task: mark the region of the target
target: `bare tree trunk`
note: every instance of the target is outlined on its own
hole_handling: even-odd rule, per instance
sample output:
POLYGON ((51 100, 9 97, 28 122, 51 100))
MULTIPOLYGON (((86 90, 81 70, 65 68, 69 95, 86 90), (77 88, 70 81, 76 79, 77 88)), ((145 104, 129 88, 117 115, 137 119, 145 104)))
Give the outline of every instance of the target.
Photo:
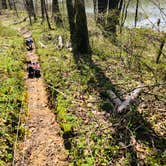
POLYGON ((122 32, 122 28, 124 25, 125 21, 127 17, 129 4, 130 4, 131 0, 128 0, 127 4, 123 3, 122 14, 121 15, 120 28, 120 34, 122 32))
POLYGON ((9 8, 11 11, 13 9, 13 5, 11 1, 12 0, 8 0, 9 8))
POLYGON ((75 25, 74 19, 75 15, 74 7, 72 1, 70 0, 66 0, 66 4, 67 8, 68 18, 70 30, 70 37, 73 49, 75 49, 75 47, 74 42, 75 44, 74 39, 75 25))
POLYGON ((97 4, 97 0, 93 0, 94 10, 94 17, 96 21, 97 7, 96 9, 97 4))
POLYGON ((44 10, 46 17, 47 22, 49 29, 52 29, 51 26, 49 19, 49 18, 46 5, 45 0, 42 2, 44 2, 43 7, 44 5, 44 10))
POLYGON ((158 64, 163 51, 163 50, 165 43, 166 37, 166 33, 163 38, 161 44, 160 42, 160 46, 156 60, 157 65, 158 64))
POLYGON ((138 14, 139 1, 140 0, 137 0, 136 5, 135 18, 135 28, 137 26, 138 14))
POLYGON ((76 16, 75 14, 76 21, 75 25, 76 29, 76 37, 75 35, 77 45, 76 52, 85 54, 90 52, 89 38, 88 34, 87 21, 86 17, 85 8, 84 0, 75 0, 75 4, 76 16))
POLYGON ((30 9, 31 15, 33 15, 35 22, 37 19, 35 11, 34 4, 33 0, 30 0, 30 9))
POLYGON ((24 0, 24 4, 27 11, 30 23, 30 25, 32 25, 31 12, 30 4, 28 0, 24 0))
POLYGON ((36 0, 34 4, 34 7, 36 15, 38 15, 38 0, 36 0))
POLYGON ((2 0, 1 4, 2 2, 2 9, 7 9, 7 4, 6 0, 2 0))
POLYGON ((13 2, 13 7, 16 13, 16 16, 19 17, 17 9, 15 0, 11 1, 13 2))
POLYGON ((52 14, 54 21, 56 24, 56 25, 61 26, 62 24, 62 20, 59 8, 58 0, 52 0, 52 14))
POLYGON ((45 14, 44 5, 44 0, 39 1, 41 2, 41 10, 42 18, 42 22, 40 23, 43 23, 45 19, 45 17, 44 12, 45 14))

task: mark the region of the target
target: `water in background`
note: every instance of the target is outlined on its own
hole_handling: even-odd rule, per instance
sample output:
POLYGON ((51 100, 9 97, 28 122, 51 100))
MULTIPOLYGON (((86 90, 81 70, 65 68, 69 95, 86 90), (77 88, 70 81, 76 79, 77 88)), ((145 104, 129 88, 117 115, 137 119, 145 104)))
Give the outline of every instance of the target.
MULTIPOLYGON (((158 30, 157 22, 159 18, 160 19, 160 23, 159 30, 162 31, 166 31, 166 0, 140 0, 138 18, 137 27, 152 28, 156 30, 158 30)), ((131 2, 128 9, 128 15, 125 24, 125 26, 130 27, 134 27, 135 11, 136 4, 135 0, 131 0, 131 2)), ((94 14, 93 4, 93 0, 85 0, 87 14, 94 14)))

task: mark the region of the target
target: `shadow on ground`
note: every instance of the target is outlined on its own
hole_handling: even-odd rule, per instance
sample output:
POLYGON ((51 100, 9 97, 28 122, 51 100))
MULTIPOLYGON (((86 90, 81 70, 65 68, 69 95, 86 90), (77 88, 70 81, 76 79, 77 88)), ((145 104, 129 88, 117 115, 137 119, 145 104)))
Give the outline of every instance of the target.
MULTIPOLYGON (((141 113, 138 112, 137 107, 139 105, 133 105, 128 112, 119 115, 112 112, 111 111, 114 107, 110 100, 108 95, 107 95, 106 91, 110 89, 115 92, 117 96, 121 96, 120 93, 120 89, 112 84, 111 80, 106 76, 104 72, 99 65, 95 64, 92 59, 92 55, 79 55, 75 54, 74 59, 78 69, 80 72, 80 76, 86 76, 89 69, 93 73, 88 82, 88 92, 95 91, 99 93, 101 100, 100 106, 103 108, 101 109, 110 113, 110 120, 114 127, 115 131, 112 136, 114 136, 109 143, 113 146, 119 146, 118 151, 113 155, 111 151, 107 150, 107 154, 112 156, 113 160, 113 164, 117 160, 123 156, 129 160, 128 164, 133 166, 138 165, 146 165, 145 159, 142 159, 139 154, 138 146, 139 144, 144 145, 150 149, 150 154, 147 155, 151 156, 154 160, 156 160, 158 164, 163 165, 166 161, 162 156, 166 148, 166 139, 162 136, 156 133, 149 122, 143 117, 141 113)), ((147 149, 143 149, 141 145, 142 154, 145 154, 147 149)))

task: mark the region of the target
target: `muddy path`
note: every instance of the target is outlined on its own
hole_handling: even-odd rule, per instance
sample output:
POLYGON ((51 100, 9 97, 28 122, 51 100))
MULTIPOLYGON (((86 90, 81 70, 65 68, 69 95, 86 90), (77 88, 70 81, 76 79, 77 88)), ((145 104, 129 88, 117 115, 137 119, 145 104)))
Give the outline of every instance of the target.
MULTIPOLYGON (((65 153, 65 151, 63 139, 60 134, 60 128, 56 121, 56 118, 52 110, 49 109, 48 102, 48 98, 45 85, 41 76, 38 80, 37 78, 29 79, 27 76, 26 83, 28 98, 28 115, 26 118, 25 126, 26 130, 26 136, 24 142, 20 143, 17 149, 15 156, 15 165, 20 166, 65 166, 69 165, 67 161, 67 156, 65 153)), ((35 48, 31 51, 27 51, 26 54, 27 61, 31 60, 32 62, 36 62, 39 58, 35 52, 35 48)), ((24 29, 20 29, 20 33, 25 37, 31 36, 31 33, 24 29)))

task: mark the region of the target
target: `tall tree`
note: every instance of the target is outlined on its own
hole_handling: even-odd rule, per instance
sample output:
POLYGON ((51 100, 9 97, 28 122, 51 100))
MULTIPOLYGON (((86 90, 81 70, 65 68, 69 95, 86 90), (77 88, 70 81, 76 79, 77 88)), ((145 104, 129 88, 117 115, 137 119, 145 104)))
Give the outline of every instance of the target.
POLYGON ((13 8, 13 4, 11 0, 8 0, 9 8, 11 11, 13 8))
POLYGON ((72 44, 73 50, 75 47, 74 43, 75 43, 74 39, 75 25, 74 19, 75 17, 75 12, 73 2, 70 0, 66 0, 66 4, 67 8, 68 18, 70 30, 70 37, 72 44))
POLYGON ((32 0, 30 0, 29 4, 30 2, 30 8, 31 14, 34 18, 35 22, 37 19, 34 5, 34 1, 32 0))
POLYGON ((27 11, 30 23, 31 26, 32 24, 32 20, 31 16, 32 16, 31 12, 30 1, 28 0, 24 0, 24 4, 27 11))
POLYGON ((46 1, 45 0, 41 0, 41 5, 42 19, 42 24, 46 16, 46 19, 49 29, 52 29, 51 26, 49 19, 48 11, 47 10, 46 1))
POLYGON ((70 29, 72 45, 73 47, 74 53, 79 54, 79 53, 84 54, 86 54, 90 52, 89 38, 88 34, 87 21, 86 17, 85 8, 84 0, 74 0, 74 6, 71 0, 66 0, 67 4, 68 17, 70 29))
POLYGON ((76 20, 75 25, 76 30, 75 35, 77 46, 76 51, 80 53, 89 53, 90 49, 89 40, 88 32, 87 21, 86 15, 85 8, 84 0, 75 0, 75 16, 76 20))
POLYGON ((58 0, 52 0, 52 14, 54 21, 56 24, 57 25, 59 26, 62 25, 62 21, 61 14, 59 9, 59 5, 58 0))
POLYGON ((97 14, 96 8, 97 4, 97 0, 93 0, 94 9, 94 13, 95 19, 96 21, 96 12, 97 14))
POLYGON ((41 11, 42 19, 42 23, 43 23, 45 18, 45 14, 43 13, 45 13, 44 6, 44 0, 42 0, 40 1, 41 5, 41 11))
POLYGON ((165 33, 160 44, 160 49, 159 47, 158 54, 156 60, 157 65, 158 64, 161 56, 163 54, 163 50, 166 40, 166 33, 165 33))
POLYGON ((136 3, 135 18, 135 28, 137 26, 138 14, 139 1, 140 0, 137 0, 136 3))
POLYGON ((19 17, 17 9, 15 0, 12 0, 12 5, 16 13, 17 17, 19 17))
POLYGON ((1 1, 2 5, 2 9, 7 9, 7 4, 6 0, 3 0, 1 1))

